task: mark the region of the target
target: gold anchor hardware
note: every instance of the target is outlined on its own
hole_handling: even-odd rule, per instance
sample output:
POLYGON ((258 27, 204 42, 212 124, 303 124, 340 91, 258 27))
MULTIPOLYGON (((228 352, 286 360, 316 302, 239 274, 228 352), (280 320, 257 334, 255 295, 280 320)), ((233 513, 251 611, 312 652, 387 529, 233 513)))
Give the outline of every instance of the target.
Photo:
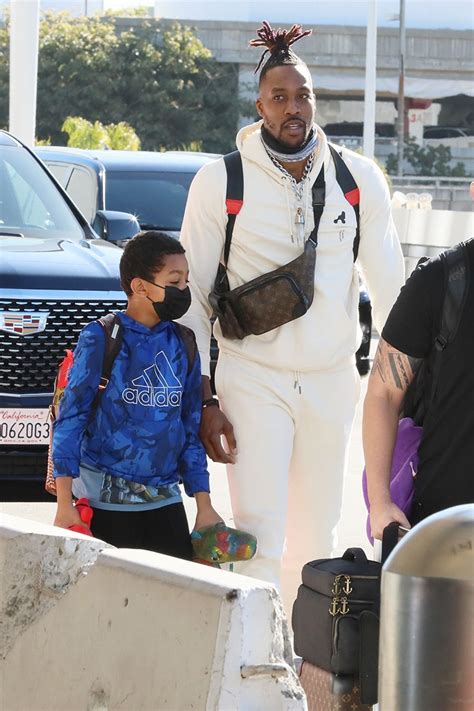
POLYGON ((335 577, 332 589, 333 598, 329 610, 330 616, 335 616, 339 614, 343 615, 347 614, 350 610, 347 597, 352 591, 351 580, 349 575, 341 574, 335 577))
POLYGON ((346 596, 340 597, 334 597, 331 602, 329 610, 330 615, 334 617, 338 614, 345 615, 350 611, 348 600, 346 596))
POLYGON ((340 596, 343 592, 347 596, 352 592, 351 579, 349 575, 341 574, 335 577, 332 589, 332 594, 336 597, 340 596))

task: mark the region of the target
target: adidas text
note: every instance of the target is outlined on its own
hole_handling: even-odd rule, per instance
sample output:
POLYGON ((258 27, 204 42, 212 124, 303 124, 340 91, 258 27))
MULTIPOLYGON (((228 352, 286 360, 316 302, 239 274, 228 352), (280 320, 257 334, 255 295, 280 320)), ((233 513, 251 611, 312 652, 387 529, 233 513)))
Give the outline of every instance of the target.
POLYGON ((178 407, 181 405, 182 391, 177 389, 175 390, 168 388, 160 388, 144 387, 142 388, 126 388, 122 393, 122 399, 128 404, 139 404, 143 406, 154 407, 166 407, 164 406, 178 407))

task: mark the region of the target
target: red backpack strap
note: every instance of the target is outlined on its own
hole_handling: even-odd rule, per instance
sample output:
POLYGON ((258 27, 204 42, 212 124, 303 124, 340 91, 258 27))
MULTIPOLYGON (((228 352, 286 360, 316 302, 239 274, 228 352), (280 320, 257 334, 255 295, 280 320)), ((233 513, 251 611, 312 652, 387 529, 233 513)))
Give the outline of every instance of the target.
POLYGON ((236 216, 240 211, 243 204, 243 175, 242 160, 240 152, 238 150, 223 156, 227 174, 226 207, 228 218, 226 228, 226 232, 224 250, 224 264, 227 266, 236 216))
POLYGON ((359 208, 360 202, 360 194, 359 189, 351 173, 341 155, 331 144, 328 144, 333 160, 335 167, 336 175, 336 179, 343 192, 346 199, 353 208, 356 216, 356 233, 353 244, 353 259, 356 261, 358 254, 360 239, 360 212, 359 208))

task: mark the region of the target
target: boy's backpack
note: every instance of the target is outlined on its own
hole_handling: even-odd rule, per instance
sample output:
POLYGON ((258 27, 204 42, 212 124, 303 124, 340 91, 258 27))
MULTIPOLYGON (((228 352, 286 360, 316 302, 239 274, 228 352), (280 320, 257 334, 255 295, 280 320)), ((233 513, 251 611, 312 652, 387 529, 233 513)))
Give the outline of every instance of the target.
MULTIPOLYGON (((414 494, 414 479, 418 466, 418 449, 422 438, 423 426, 426 416, 435 405, 438 384, 444 352, 449 343, 455 339, 461 319, 470 281, 469 262, 465 243, 461 243, 440 255, 443 266, 444 280, 444 296, 441 314, 440 329, 435 339, 429 356, 423 360, 404 396, 402 417, 400 421, 392 459, 390 478, 390 492, 392 500, 409 518, 414 494)), ((364 467, 362 480, 364 499, 369 512, 369 503, 366 472, 364 467)), ((367 521, 367 533, 369 540, 373 541, 370 525, 370 520, 368 516, 367 521)), ((424 480, 424 487, 430 484, 424 480)))
MULTIPOLYGON (((92 404, 91 413, 91 418, 99 406, 101 397, 109 382, 114 362, 121 349, 123 338, 123 326, 118 314, 110 313, 98 319, 97 323, 103 328, 105 339, 105 346, 101 376, 97 392, 92 404)), ((47 470, 45 488, 48 493, 56 496, 56 487, 53 473, 52 446, 54 423, 58 417, 60 403, 69 378, 69 373, 74 361, 73 351, 67 349, 65 357, 59 366, 54 386, 53 398, 50 407, 50 442, 48 452, 47 470)), ((192 330, 178 323, 174 323, 185 348, 188 362, 187 374, 191 372, 197 352, 197 346, 194 334, 192 330)))
MULTIPOLYGON (((223 268, 227 267, 233 233, 236 217, 242 208, 244 192, 242 159, 240 151, 237 150, 224 156, 224 161, 227 175, 226 208, 228 218, 225 238, 223 268)), ((328 145, 335 167, 336 179, 343 192, 346 199, 354 209, 356 217, 356 232, 353 244, 354 263, 357 259, 360 239, 360 216, 359 212, 360 194, 356 183, 341 155, 332 145, 328 145)))

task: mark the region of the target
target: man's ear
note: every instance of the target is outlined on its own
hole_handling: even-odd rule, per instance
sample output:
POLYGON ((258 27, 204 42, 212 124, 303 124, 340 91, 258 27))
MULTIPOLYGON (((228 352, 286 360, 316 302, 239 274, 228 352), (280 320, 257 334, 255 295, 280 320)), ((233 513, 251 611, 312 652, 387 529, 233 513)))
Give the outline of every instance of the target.
POLYGON ((260 98, 259 97, 256 101, 256 107, 258 115, 263 119, 264 117, 262 103, 260 98))

